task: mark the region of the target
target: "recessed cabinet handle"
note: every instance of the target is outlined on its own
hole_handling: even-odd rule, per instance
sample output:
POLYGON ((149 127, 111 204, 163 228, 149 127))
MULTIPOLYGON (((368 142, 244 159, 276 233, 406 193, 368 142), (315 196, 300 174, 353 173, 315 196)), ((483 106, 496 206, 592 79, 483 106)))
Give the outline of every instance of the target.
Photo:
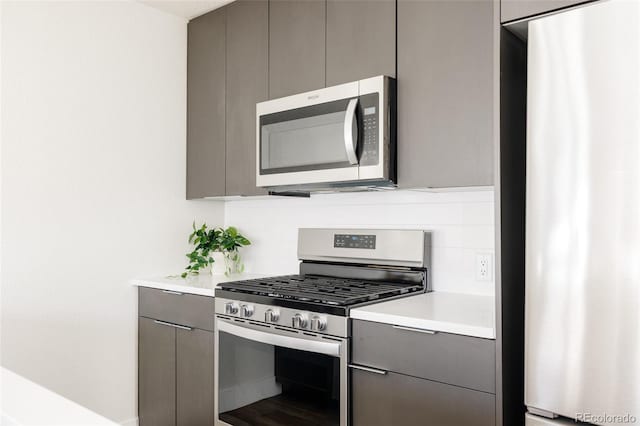
POLYGON ((183 295, 183 293, 175 291, 169 290, 162 290, 163 293, 175 295, 183 295))
POLYGON ((388 371, 376 369, 375 368, 367 367, 362 366, 353 364, 349 364, 348 367, 354 369, 372 373, 382 375, 386 375, 388 371))
POLYGON ((422 329, 413 328, 409 327, 394 325, 392 327, 399 330, 410 331, 419 333, 432 335, 437 334, 437 331, 422 329))
POLYGON ((161 325, 167 326, 184 330, 190 331, 193 329, 190 327, 184 326, 171 323, 158 320, 154 320, 155 323, 161 325))

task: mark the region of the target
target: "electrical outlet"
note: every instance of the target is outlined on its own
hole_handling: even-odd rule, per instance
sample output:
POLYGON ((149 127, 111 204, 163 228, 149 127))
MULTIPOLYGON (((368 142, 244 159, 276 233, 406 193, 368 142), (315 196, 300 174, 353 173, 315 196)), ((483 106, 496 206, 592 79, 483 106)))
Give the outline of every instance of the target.
POLYGON ((490 253, 476 253, 476 281, 491 281, 493 278, 493 255, 490 253))

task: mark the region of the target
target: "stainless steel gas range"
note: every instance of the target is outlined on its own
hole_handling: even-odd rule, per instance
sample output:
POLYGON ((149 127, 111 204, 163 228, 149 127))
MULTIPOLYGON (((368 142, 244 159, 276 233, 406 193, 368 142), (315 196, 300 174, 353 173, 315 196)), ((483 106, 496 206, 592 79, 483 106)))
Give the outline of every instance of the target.
POLYGON ((305 424, 346 426, 350 423, 349 400, 350 323, 349 318, 350 309, 368 304, 430 290, 430 233, 418 230, 321 229, 299 229, 298 256, 301 261, 299 274, 269 278, 223 283, 216 289, 215 354, 215 425, 301 425, 305 424))

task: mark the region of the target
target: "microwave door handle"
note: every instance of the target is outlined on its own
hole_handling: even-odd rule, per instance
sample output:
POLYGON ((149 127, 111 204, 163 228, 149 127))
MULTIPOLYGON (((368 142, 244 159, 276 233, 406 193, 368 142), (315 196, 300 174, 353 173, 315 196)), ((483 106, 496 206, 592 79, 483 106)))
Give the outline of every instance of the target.
POLYGON ((349 163, 356 166, 358 164, 358 160, 356 152, 358 139, 358 128, 356 120, 356 110, 358 102, 358 98, 355 98, 350 100, 347 106, 344 125, 344 138, 345 148, 349 163))
POLYGON ((252 341, 293 349, 323 354, 335 357, 340 357, 342 344, 338 342, 330 342, 307 339, 300 338, 262 331, 231 323, 224 320, 219 319, 216 321, 218 330, 252 341))

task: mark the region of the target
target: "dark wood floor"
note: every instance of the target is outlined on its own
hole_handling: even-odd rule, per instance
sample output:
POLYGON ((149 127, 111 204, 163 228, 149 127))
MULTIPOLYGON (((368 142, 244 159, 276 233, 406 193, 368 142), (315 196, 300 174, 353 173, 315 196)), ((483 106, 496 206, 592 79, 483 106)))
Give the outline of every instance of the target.
POLYGON ((339 407, 337 403, 328 404, 322 402, 318 403, 309 398, 297 397, 290 395, 280 395, 265 399, 235 410, 220 414, 220 419, 235 426, 339 426, 340 422, 339 415, 339 407))

